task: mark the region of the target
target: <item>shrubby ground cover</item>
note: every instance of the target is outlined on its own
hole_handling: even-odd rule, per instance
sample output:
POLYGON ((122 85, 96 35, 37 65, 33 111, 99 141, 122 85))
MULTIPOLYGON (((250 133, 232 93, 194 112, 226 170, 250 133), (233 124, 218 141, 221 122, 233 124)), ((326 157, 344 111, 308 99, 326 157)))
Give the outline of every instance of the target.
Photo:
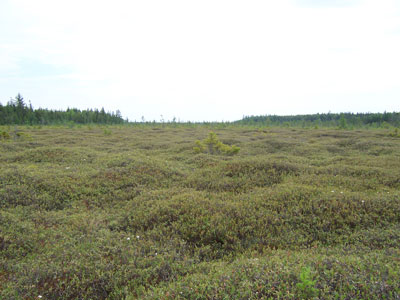
POLYGON ((285 128, 259 128, 232 126, 212 128, 205 126, 117 126, 103 127, 94 125, 75 127, 1 127, 0 145, 0 299, 79 299, 400 299, 400 139, 389 130, 350 130, 285 128), (212 130, 223 144, 240 148, 236 155, 212 154, 194 150, 196 140, 205 140, 212 130))

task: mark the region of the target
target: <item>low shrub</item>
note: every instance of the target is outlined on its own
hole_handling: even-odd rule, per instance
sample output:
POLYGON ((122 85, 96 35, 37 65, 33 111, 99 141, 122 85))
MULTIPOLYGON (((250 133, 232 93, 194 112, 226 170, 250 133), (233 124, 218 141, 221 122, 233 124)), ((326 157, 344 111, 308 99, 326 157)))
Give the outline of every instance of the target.
POLYGON ((317 291, 317 289, 315 289, 316 280, 312 280, 311 271, 311 270, 308 266, 307 268, 303 268, 301 273, 299 277, 300 281, 301 282, 298 282, 296 286, 298 290, 300 298, 302 299, 309 299, 316 295, 317 291))
POLYGON ((216 134, 214 132, 210 132, 208 137, 202 141, 198 140, 194 143, 197 145, 193 148, 196 153, 222 154, 231 155, 237 154, 240 150, 240 148, 234 145, 230 146, 221 142, 218 138, 216 134))
POLYGON ((0 135, 0 139, 6 140, 10 139, 10 135, 9 134, 7 131, 1 131, 0 135))

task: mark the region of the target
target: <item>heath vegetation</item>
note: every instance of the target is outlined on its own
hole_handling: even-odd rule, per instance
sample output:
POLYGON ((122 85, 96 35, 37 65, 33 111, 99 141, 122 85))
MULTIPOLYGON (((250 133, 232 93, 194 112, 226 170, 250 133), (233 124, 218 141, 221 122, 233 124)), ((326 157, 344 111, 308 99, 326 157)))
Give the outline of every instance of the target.
POLYGON ((231 125, 128 124, 124 125, 5 126, 0 129, 0 299, 400 299, 400 138, 393 128, 347 130, 348 121, 341 129, 231 125))

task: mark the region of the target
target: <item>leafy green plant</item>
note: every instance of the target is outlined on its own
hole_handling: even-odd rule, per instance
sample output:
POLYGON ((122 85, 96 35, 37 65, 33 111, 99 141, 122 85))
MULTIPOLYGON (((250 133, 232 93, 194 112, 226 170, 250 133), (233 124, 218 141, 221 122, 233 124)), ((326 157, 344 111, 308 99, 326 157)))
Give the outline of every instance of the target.
POLYGON ((316 281, 317 280, 312 280, 311 270, 310 267, 305 267, 307 268, 303 268, 301 272, 299 277, 300 281, 296 286, 302 300, 303 299, 309 299, 316 295, 316 294, 318 290, 314 288, 316 281))
POLYGON ((221 154, 232 155, 237 154, 240 150, 240 148, 234 145, 230 146, 221 142, 218 138, 216 134, 214 132, 210 132, 207 138, 202 141, 198 140, 194 143, 197 145, 193 148, 196 153, 200 153, 221 154))

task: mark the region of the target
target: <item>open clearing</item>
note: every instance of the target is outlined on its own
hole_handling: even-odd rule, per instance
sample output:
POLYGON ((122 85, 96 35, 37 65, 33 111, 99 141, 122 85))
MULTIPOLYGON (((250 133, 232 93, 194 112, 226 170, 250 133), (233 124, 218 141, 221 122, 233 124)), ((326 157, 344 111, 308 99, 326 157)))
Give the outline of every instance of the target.
POLYGON ((149 125, 145 126, 77 127, 18 127, 24 134, 0 142, 0 299, 88 299, 299 299, 303 298, 334 299, 400 299, 400 138, 390 136, 388 130, 343 130, 325 129, 226 127, 149 125), (232 156, 194 153, 195 140, 205 139, 212 129, 225 144, 241 147, 239 153, 232 156))

